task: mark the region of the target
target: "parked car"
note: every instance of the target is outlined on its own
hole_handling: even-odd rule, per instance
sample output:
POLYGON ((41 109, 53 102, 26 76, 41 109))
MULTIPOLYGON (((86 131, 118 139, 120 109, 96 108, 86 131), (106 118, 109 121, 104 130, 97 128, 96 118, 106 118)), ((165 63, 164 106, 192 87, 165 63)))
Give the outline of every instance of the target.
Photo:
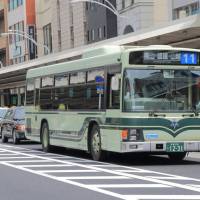
POLYGON ((2 123, 8 110, 8 108, 4 107, 0 107, 0 139, 2 136, 2 123))
POLYGON ((26 139, 25 134, 25 112, 24 107, 20 106, 22 107, 16 107, 8 109, 8 110, 3 121, 2 122, 2 143, 7 143, 9 138, 13 138, 13 143, 16 144, 20 142, 20 140, 22 140, 26 139))

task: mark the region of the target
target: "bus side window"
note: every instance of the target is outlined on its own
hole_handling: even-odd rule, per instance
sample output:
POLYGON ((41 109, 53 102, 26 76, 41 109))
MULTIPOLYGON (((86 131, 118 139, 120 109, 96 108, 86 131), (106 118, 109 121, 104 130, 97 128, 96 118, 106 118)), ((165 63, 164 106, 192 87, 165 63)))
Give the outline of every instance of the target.
POLYGON ((40 78, 36 78, 35 81, 35 106, 38 106, 39 104, 39 99, 40 89, 41 79, 40 78))
POLYGON ((49 110, 53 109, 53 92, 54 82, 54 78, 50 76, 48 77, 43 77, 42 80, 42 88, 40 90, 40 108, 45 110, 49 110))
POLYGON ((31 106, 29 105, 34 105, 34 79, 31 79, 27 80, 26 95, 26 105, 31 106))
POLYGON ((109 68, 108 67, 107 82, 107 107, 110 109, 120 109, 120 100, 121 84, 121 77, 120 79, 121 71, 121 66, 113 66, 109 68), (114 77, 118 78, 119 83, 118 87, 119 86, 117 90, 112 90, 111 83, 112 85, 112 78, 114 77))

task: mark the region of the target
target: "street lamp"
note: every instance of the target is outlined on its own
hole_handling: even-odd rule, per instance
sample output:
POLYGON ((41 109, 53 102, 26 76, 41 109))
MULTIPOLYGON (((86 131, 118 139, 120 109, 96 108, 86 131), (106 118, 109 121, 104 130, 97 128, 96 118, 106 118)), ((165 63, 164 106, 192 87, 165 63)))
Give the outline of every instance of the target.
POLYGON ((106 8, 116 15, 116 16, 121 17, 126 17, 121 15, 120 15, 116 8, 114 7, 112 3, 109 2, 109 0, 105 0, 105 3, 106 3, 110 6, 107 6, 107 5, 98 1, 94 0, 71 0, 71 3, 86 2, 94 3, 102 6, 106 8))

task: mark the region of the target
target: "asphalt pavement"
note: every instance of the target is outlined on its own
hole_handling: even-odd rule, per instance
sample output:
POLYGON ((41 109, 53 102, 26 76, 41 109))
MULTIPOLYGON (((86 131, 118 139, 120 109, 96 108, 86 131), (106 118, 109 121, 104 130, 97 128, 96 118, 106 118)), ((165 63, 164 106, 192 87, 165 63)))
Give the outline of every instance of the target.
POLYGON ((19 145, 13 145, 12 143, 0 144, 0 200, 41 200, 45 199, 52 200, 79 200, 77 199, 103 200, 124 199, 124 200, 169 199, 200 199, 200 153, 190 153, 184 161, 175 163, 171 161, 165 156, 148 156, 141 154, 134 155, 132 154, 125 155, 117 154, 111 154, 109 158, 106 162, 98 162, 91 160, 89 155, 84 152, 61 148, 54 148, 53 152, 49 153, 44 153, 41 148, 41 144, 32 143, 27 141, 19 145))

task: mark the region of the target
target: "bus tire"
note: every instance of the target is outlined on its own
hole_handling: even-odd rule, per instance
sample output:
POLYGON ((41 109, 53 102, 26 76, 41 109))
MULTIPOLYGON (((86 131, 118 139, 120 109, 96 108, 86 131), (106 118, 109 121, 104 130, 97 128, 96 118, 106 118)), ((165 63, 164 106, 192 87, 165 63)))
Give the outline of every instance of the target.
POLYGON ((176 153, 169 153, 168 156, 170 159, 170 160, 175 161, 182 161, 185 157, 187 152, 178 152, 176 153))
POLYGON ((47 122, 44 122, 42 125, 41 135, 42 141, 42 148, 44 152, 50 152, 50 147, 49 132, 49 128, 47 122))
POLYGON ((106 152, 102 151, 101 146, 101 139, 100 130, 99 126, 95 124, 95 126, 94 124, 91 130, 90 139, 90 151, 92 159, 96 161, 101 161, 105 159, 106 152))
POLYGON ((2 143, 7 143, 8 142, 8 138, 5 136, 4 131, 2 128, 2 143))

